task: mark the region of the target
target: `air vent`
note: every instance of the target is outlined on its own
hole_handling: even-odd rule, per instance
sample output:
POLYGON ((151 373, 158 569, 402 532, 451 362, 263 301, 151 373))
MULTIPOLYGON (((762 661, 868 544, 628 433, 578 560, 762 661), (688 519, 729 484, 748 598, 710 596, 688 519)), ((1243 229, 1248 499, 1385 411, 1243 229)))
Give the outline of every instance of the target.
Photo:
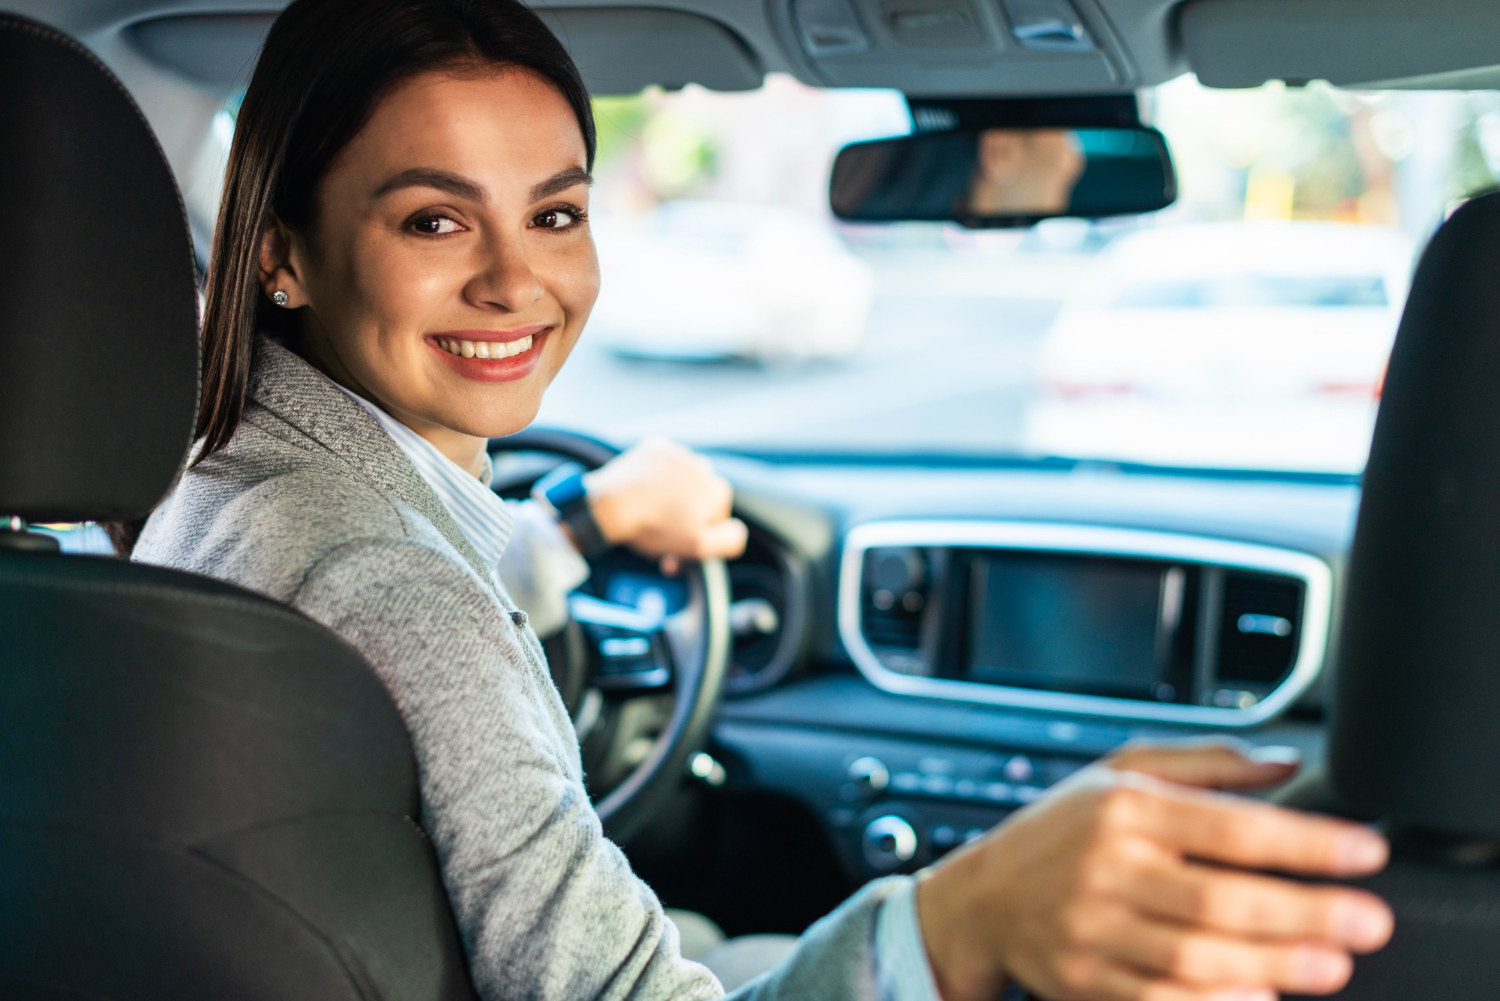
POLYGON ((919 648, 922 614, 926 603, 929 574, 925 554, 919 549, 902 547, 873 549, 866 554, 862 601, 862 625, 866 639, 872 646, 915 650, 919 648))
POLYGON ((1303 584, 1295 579, 1277 575, 1232 572, 1225 575, 1223 608, 1219 634, 1218 679, 1222 685, 1242 684, 1260 686, 1273 686, 1285 677, 1294 662, 1300 636, 1303 584))

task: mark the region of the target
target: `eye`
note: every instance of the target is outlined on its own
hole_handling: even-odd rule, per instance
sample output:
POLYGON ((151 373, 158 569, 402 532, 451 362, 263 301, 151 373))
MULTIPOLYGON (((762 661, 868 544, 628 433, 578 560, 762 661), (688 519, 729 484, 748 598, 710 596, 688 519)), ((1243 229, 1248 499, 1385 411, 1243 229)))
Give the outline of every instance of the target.
POLYGON ((533 218, 532 225, 538 228, 559 231, 570 229, 583 220, 585 216, 581 210, 569 207, 560 207, 543 211, 533 218))
POLYGON ((446 235, 457 232, 463 228, 458 223, 450 217, 439 215, 430 215, 415 219, 410 225, 417 232, 423 235, 437 236, 446 235))

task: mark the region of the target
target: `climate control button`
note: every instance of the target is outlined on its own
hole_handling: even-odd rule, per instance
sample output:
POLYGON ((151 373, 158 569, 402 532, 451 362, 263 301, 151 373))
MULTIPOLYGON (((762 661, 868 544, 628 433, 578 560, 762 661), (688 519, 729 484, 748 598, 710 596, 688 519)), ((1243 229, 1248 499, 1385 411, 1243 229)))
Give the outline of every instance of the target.
POLYGON ((908 821, 896 815, 885 815, 876 818, 867 825, 862 837, 862 846, 864 857, 871 867, 882 872, 894 871, 915 857, 918 845, 917 833, 908 821))
POLYGON ((864 794, 875 794, 884 791, 890 783, 890 774, 885 764, 878 758, 867 756, 856 759, 849 765, 846 773, 848 780, 864 794))

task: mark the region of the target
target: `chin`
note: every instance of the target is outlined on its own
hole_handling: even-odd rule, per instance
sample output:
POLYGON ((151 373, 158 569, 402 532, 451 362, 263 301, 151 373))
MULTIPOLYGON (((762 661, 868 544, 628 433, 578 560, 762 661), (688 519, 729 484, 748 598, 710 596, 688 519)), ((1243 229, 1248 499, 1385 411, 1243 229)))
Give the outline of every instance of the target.
POLYGON ((540 408, 541 401, 539 397, 534 399, 518 400, 508 400, 498 405, 493 401, 485 401, 462 413, 452 415, 452 422, 446 419, 442 420, 443 424, 453 430, 477 437, 493 438, 507 436, 525 429, 534 421, 540 408))

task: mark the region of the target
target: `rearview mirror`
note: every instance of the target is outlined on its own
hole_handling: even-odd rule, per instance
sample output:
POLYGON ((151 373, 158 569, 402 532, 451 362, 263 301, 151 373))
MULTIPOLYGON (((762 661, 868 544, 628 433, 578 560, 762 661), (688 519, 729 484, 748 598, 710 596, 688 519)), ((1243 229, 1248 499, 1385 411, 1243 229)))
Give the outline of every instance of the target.
POLYGON ((1164 208, 1176 199, 1176 178, 1163 136, 1152 128, 1013 128, 1007 127, 937 132, 849 145, 839 152, 832 171, 830 198, 835 217, 850 222, 949 221, 972 227, 1020 226, 1055 216, 1099 217, 1148 212, 1164 208))

